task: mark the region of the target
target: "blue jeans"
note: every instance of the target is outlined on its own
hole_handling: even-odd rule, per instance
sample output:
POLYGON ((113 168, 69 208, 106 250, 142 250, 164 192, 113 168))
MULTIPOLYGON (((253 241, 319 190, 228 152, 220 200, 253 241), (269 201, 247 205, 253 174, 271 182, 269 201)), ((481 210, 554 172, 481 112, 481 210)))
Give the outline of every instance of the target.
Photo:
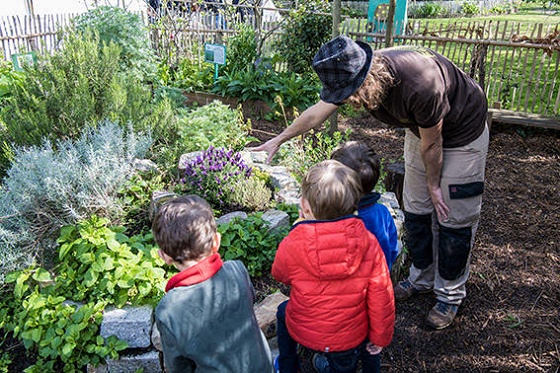
MULTIPOLYGON (((356 372, 360 359, 362 363, 362 373, 380 373, 380 355, 371 355, 366 349, 367 339, 358 346, 352 349, 340 352, 324 353, 320 353, 328 359, 328 366, 319 373, 352 373, 356 372)), ((279 352, 278 363, 279 361, 279 371, 282 373, 296 373, 300 369, 299 358, 297 352, 297 343, 290 335, 286 326, 285 319, 285 311, 288 301, 285 301, 278 306, 277 313, 277 336, 279 352)))
POLYGON ((277 309, 277 338, 279 353, 278 361, 279 365, 279 371, 282 373, 296 373, 300 370, 299 358, 297 352, 297 343, 289 334, 285 321, 285 311, 288 301, 285 301, 279 305, 277 309))

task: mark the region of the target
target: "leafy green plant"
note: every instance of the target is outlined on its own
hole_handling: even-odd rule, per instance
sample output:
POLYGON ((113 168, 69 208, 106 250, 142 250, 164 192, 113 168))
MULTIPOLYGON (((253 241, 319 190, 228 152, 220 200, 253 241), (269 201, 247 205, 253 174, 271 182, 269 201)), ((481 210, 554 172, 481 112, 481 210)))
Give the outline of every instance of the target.
POLYGON ((95 130, 84 131, 81 138, 75 141, 58 141, 57 150, 47 141, 42 147, 17 148, 13 163, 0 189, 0 244, 0 282, 7 272, 24 267, 32 263, 38 258, 48 259, 53 254, 54 242, 61 226, 72 224, 93 214, 115 218, 122 215, 122 206, 117 193, 133 172, 133 159, 143 157, 151 143, 151 137, 137 134, 131 130, 126 132, 115 123, 107 122, 95 130))
POLYGON ((120 71, 126 71, 133 76, 145 80, 148 78, 153 79, 156 71, 156 56, 148 35, 148 30, 139 14, 132 13, 120 7, 104 6, 99 6, 75 17, 73 22, 77 30, 84 32, 95 31, 99 36, 99 48, 102 49, 106 46, 112 43, 119 46, 120 54, 117 60, 120 66, 120 71))
POLYGON ((108 219, 93 216, 89 219, 63 228, 59 240, 59 262, 52 273, 41 267, 31 266, 7 275, 5 284, 0 289, 0 327, 22 340, 25 348, 33 352, 39 359, 26 372, 51 371, 79 372, 88 364, 96 365, 108 358, 116 359, 119 352, 128 346, 114 336, 104 339, 98 334, 104 308, 111 303, 120 308, 126 303, 135 304, 155 304, 162 297, 165 278, 164 262, 159 257, 151 234, 127 237, 123 227, 108 226, 108 219))
POLYGON ((298 8, 291 10, 287 18, 287 23, 275 47, 278 52, 288 64, 288 69, 297 73, 308 73, 312 72, 311 64, 315 54, 321 46, 330 39, 332 27, 332 18, 329 3, 321 0, 311 0, 302 3, 298 8))
POLYGON ((350 133, 350 129, 343 133, 336 130, 331 136, 327 131, 316 132, 312 130, 306 135, 293 139, 285 144, 279 151, 280 159, 279 163, 290 169, 296 179, 300 182, 310 166, 329 158, 332 152, 339 144, 348 140, 350 133))
POLYGON ((227 63, 224 67, 224 72, 244 71, 253 69, 257 56, 257 42, 254 28, 251 25, 243 23, 239 23, 235 25, 235 33, 227 41, 227 54, 228 56, 227 63))
POLYGON ((236 150, 240 150, 249 142, 254 140, 248 136, 248 132, 251 127, 251 121, 245 122, 242 113, 240 109, 233 110, 228 106, 216 100, 209 104, 194 109, 183 114, 179 118, 179 134, 180 138, 179 142, 182 146, 182 152, 198 151, 202 149, 206 149, 211 146, 216 147, 227 147, 236 150))
POLYGON ((415 18, 436 18, 443 15, 445 11, 442 5, 430 2, 424 2, 420 7, 412 8, 412 16, 415 18))
POLYGON ((245 180, 239 180, 233 183, 232 189, 230 197, 232 207, 233 206, 239 206, 244 210, 252 212, 255 211, 263 211, 270 207, 272 203, 272 190, 268 184, 263 180, 253 176, 245 180))
POLYGON ((163 282, 165 271, 161 268, 164 264, 158 255, 151 234, 129 237, 124 234, 124 227, 109 227, 107 219, 94 216, 77 224, 63 227, 58 241, 60 263, 56 269, 59 274, 57 278, 57 283, 64 292, 72 299, 78 301, 90 301, 100 299, 106 299, 117 307, 121 307, 127 302, 156 304, 163 294, 163 282))
POLYGON ((287 108, 296 108, 302 111, 317 101, 320 88, 317 78, 303 77, 299 74, 288 71, 284 72, 277 72, 265 64, 259 64, 256 68, 252 68, 245 70, 239 70, 231 73, 227 73, 218 78, 212 90, 213 93, 228 97, 237 97, 241 102, 252 100, 263 100, 270 108, 270 116, 277 117, 281 115, 280 110, 287 108))
POLYGON ((25 270, 11 273, 7 278, 7 286, 11 286, 12 292, 6 291, 0 305, 0 309, 6 319, 5 328, 13 332, 14 336, 21 339, 26 349, 33 351, 37 354, 37 362, 25 370, 30 372, 39 371, 58 371, 64 365, 64 372, 78 372, 87 364, 97 365, 107 357, 118 358, 118 352, 126 348, 127 344, 113 336, 105 340, 98 335, 99 328, 102 318, 102 311, 105 305, 102 301, 83 304, 67 302, 65 297, 60 294, 56 285, 49 285, 52 280, 51 274, 42 268, 31 267, 25 270))
POLYGON ((126 227, 128 232, 132 234, 139 234, 147 232, 151 229, 150 206, 154 192, 164 190, 166 186, 162 173, 149 173, 135 174, 128 180, 125 183, 118 193, 122 199, 122 203, 124 212, 124 216, 120 219, 122 225, 126 227))
POLYGON ((162 61, 158 66, 158 83, 163 86, 169 86, 176 87, 188 92, 201 91, 208 91, 213 87, 214 71, 212 65, 202 63, 196 59, 183 58, 177 65, 170 65, 168 61, 162 61))
POLYGON ((269 272, 279 243, 287 234, 288 228, 274 230, 270 230, 269 224, 262 219, 262 213, 257 213, 249 215, 246 219, 235 218, 231 222, 219 225, 218 230, 221 234, 222 238, 221 242, 220 253, 225 260, 241 260, 247 268, 250 275, 254 277, 259 276, 267 272, 269 272))
POLYGON ((467 16, 472 16, 477 14, 481 11, 480 10, 477 4, 476 4, 472 2, 466 1, 462 3, 461 9, 463 14, 467 16))

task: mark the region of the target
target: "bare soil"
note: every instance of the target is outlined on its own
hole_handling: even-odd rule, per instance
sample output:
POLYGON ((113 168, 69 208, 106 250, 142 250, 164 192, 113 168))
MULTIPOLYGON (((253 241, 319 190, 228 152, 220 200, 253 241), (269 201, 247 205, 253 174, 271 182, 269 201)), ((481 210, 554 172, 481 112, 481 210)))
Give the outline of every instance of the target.
MULTIPOLYGON (((383 370, 389 372, 560 372, 560 201, 559 197, 560 171, 560 137, 558 131, 540 130, 494 123, 491 132, 491 139, 486 171, 486 181, 482 215, 472 259, 471 274, 467 287, 467 295, 453 324, 445 330, 434 331, 425 324, 427 313, 435 303, 434 294, 425 294, 404 302, 397 303, 397 317, 393 343, 381 353, 383 370)), ((339 129, 352 128, 351 138, 365 141, 384 158, 385 164, 402 161, 404 137, 403 129, 393 129, 375 121, 371 116, 366 114, 357 118, 339 119, 339 129)), ((264 141, 284 129, 284 124, 255 120, 253 135, 264 141)), ((272 287, 280 287, 272 280, 262 279, 254 285, 264 293, 272 287)))

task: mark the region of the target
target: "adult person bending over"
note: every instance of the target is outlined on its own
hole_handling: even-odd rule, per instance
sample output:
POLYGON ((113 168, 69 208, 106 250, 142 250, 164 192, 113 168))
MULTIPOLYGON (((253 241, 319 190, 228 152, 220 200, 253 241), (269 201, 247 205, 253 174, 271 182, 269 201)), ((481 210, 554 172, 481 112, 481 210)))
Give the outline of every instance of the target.
POLYGON ((314 57, 313 67, 323 84, 319 102, 307 109, 279 135, 253 150, 268 152, 268 162, 273 157, 282 143, 321 124, 345 102, 357 107, 363 106, 377 119, 389 125, 406 128, 404 152, 405 160, 405 175, 403 195, 405 215, 405 242, 413 260, 408 279, 397 284, 394 288, 396 300, 405 300, 416 294, 433 290, 438 301, 428 314, 427 323, 435 329, 443 329, 452 323, 458 307, 466 295, 465 285, 469 275, 470 256, 480 215, 484 180, 484 173, 489 137, 486 124, 487 102, 484 92, 477 83, 445 57, 429 49, 413 46, 397 47, 373 51, 368 44, 354 41, 345 36, 339 36, 322 46, 314 57))

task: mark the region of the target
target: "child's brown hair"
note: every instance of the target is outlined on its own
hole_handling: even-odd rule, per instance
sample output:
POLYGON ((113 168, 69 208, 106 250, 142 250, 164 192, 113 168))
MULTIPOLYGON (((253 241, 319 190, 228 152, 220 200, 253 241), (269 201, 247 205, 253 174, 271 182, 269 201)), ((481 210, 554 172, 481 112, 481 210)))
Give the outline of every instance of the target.
POLYGON ((358 173, 362 186, 363 192, 366 194, 372 191, 379 180, 380 174, 380 162, 379 158, 372 149, 367 146, 364 142, 358 141, 351 141, 343 144, 333 151, 331 158, 340 162, 349 167, 358 173))
POLYGON ((152 225, 152 229, 155 240, 161 250, 176 262, 181 263, 191 260, 198 260, 211 253, 213 243, 213 239, 217 231, 217 226, 211 206, 201 197, 194 195, 188 195, 175 198, 168 201, 160 207, 156 214, 152 225))
POLYGON ((314 165, 309 169, 302 182, 302 197, 308 201, 315 219, 320 220, 331 220, 346 215, 351 214, 356 210, 358 202, 362 194, 362 190, 357 173, 343 164, 335 160, 327 160, 314 165))

